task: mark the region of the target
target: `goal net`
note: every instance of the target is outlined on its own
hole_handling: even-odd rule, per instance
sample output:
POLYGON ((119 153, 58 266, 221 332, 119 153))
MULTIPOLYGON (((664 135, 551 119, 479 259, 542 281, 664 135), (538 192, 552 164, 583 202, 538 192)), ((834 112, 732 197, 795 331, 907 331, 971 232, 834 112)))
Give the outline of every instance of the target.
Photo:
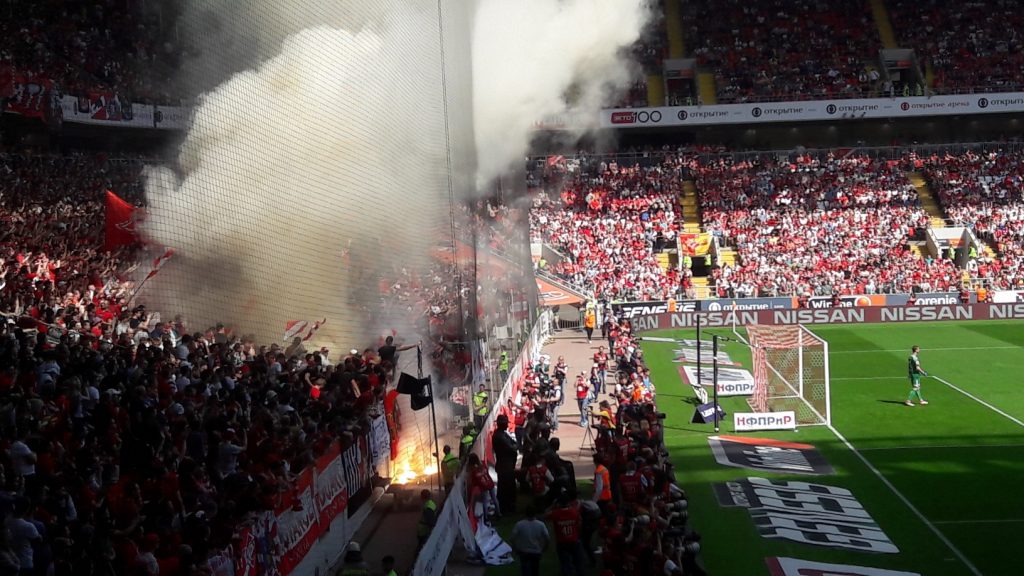
POLYGON ((755 387, 753 396, 749 400, 751 407, 758 412, 794 411, 799 425, 831 424, 830 390, 828 352, 828 343, 802 325, 785 325, 781 326, 747 326, 747 332, 752 352, 755 387))

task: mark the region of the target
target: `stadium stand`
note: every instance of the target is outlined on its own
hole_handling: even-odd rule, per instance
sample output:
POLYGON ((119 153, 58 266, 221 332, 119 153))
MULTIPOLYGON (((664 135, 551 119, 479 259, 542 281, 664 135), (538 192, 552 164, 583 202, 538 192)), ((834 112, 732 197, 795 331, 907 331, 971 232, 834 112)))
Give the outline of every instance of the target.
POLYGON ((971 276, 985 281, 988 288, 1003 289, 1018 289, 1024 285, 1024 163, 1024 152, 993 149, 958 153, 936 154, 919 159, 929 183, 936 192, 946 214, 955 224, 971 227, 979 238, 994 247, 998 256, 982 254, 968 265, 971 276))
MULTIPOLYGON (((254 512, 288 505, 280 500, 299 473, 339 438, 343 448, 368 431, 368 411, 381 400, 393 369, 370 348, 335 360, 327 350, 306 351, 302 345, 263 345, 227 326, 190 326, 180 317, 164 315, 162 321, 142 304, 129 303, 137 247, 102 253, 104 191, 113 189, 135 204, 142 203, 142 158, 118 159, 99 154, 55 156, 4 154, 0 156, 0 218, 3 222, 0 274, 0 411, 3 415, 3 451, 0 455, 0 508, 10 522, 28 525, 19 534, 38 533, 40 542, 26 548, 27 540, 5 540, 19 551, 21 573, 72 574, 190 574, 229 545, 254 512)), ((432 339, 424 345, 436 373, 452 381, 463 378, 472 360, 463 348, 443 343, 462 314, 457 301, 460 292, 471 290, 476 271, 464 270, 466 261, 439 259, 430 271, 400 270, 373 300, 415 317, 432 339)), ((474 232, 482 244, 500 251, 513 237, 509 229, 525 226, 526 213, 487 199, 466 210, 464 234, 474 232)), ((507 302, 510 283, 498 281, 479 290, 480 301, 507 302)), ((507 271, 487 271, 494 278, 507 271)))
POLYGON ((750 3, 739 0, 704 0, 684 4, 684 17, 691 52, 700 67, 714 69, 719 103, 864 97, 878 89, 877 56, 881 46, 868 3, 860 1, 826 2, 819 0, 771 0, 767 2, 750 3))
POLYGON ((961 278, 950 261, 921 259, 907 248, 907 240, 928 223, 928 215, 920 208, 915 191, 897 161, 879 161, 856 155, 837 158, 830 154, 821 158, 804 155, 782 161, 768 157, 736 161, 725 159, 707 165, 693 164, 706 228, 739 252, 737 267, 725 266, 714 272, 719 297, 749 296, 854 294, 944 290, 956 288, 961 278))
POLYGON ((998 0, 987 2, 950 3, 939 0, 888 0, 887 4, 894 25, 905 47, 914 48, 926 69, 930 68, 934 77, 932 89, 933 93, 988 92, 1016 91, 1021 89, 1024 75, 1024 37, 1020 32, 1024 19, 1017 2, 1010 0, 998 0))
POLYGON ((115 6, 110 3, 93 0, 76 0, 65 2, 50 1, 29 3, 7 10, 0 22, 0 90, 6 75, 16 74, 28 79, 53 82, 64 93, 78 96, 96 93, 114 93, 138 103, 172 103, 176 101, 168 82, 175 70, 180 52, 175 46, 173 38, 165 34, 158 17, 144 15, 144 2, 128 0, 115 6))
MULTIPOLYGON (((687 285, 688 279, 675 270, 664 270, 654 255, 658 248, 673 245, 680 226, 676 211, 681 190, 680 176, 682 165, 680 158, 668 154, 662 161, 643 164, 620 165, 617 161, 582 160, 570 173, 562 163, 548 163, 545 168, 542 187, 536 192, 531 218, 531 232, 561 251, 567 257, 552 267, 553 272, 598 297, 617 300, 658 300, 678 295, 687 285)), ((540 183, 542 179, 534 175, 532 181, 540 183)))

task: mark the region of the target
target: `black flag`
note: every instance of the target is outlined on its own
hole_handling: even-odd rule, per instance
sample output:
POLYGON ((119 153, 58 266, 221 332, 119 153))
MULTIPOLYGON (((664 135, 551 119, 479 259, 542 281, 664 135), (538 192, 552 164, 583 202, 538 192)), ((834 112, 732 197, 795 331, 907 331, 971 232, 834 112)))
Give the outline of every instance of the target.
POLYGON ((411 406, 414 412, 425 408, 430 405, 432 401, 432 397, 428 395, 420 394, 416 394, 411 397, 411 406))
POLYGON ((424 388, 430 385, 430 376, 423 378, 417 378, 403 372, 401 375, 398 383, 397 390, 400 394, 424 395, 424 388))

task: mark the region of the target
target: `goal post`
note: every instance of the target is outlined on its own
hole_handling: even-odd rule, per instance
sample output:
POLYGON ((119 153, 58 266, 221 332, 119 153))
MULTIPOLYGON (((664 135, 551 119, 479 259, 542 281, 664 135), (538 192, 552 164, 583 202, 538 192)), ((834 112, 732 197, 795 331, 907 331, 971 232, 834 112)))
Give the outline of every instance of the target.
POLYGON ((754 392, 748 401, 752 409, 757 412, 793 411, 796 415, 798 425, 831 425, 831 407, 828 350, 829 343, 802 325, 758 326, 746 327, 753 362, 754 392))

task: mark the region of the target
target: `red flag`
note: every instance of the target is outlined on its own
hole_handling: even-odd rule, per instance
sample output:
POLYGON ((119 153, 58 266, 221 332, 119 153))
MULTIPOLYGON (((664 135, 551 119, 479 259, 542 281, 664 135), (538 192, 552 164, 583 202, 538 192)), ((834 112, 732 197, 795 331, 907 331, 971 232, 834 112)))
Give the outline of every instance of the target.
POLYGON ((308 341, 322 325, 326 323, 326 317, 324 319, 315 323, 308 333, 303 339, 303 341, 308 341))
POLYGON ((174 253, 173 249, 168 248, 163 255, 162 255, 153 260, 153 266, 151 270, 147 275, 146 280, 147 280, 156 275, 167 260, 169 260, 174 253))
POLYGON ((286 329, 283 337, 283 341, 288 342, 293 338, 300 335, 309 325, 309 321, 301 321, 294 320, 286 322, 286 329))
POLYGON ((125 245, 130 245, 138 242, 138 237, 135 231, 136 214, 137 208, 122 199, 108 189, 106 193, 106 207, 105 214, 106 218, 104 250, 109 251, 125 245))

